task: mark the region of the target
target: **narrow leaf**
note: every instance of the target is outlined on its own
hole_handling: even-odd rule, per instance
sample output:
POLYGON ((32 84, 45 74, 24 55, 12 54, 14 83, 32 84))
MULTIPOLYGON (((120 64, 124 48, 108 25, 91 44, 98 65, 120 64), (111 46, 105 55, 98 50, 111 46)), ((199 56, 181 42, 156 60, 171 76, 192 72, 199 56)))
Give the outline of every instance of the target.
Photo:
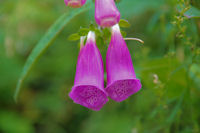
POLYGON ((49 29, 47 32, 41 39, 35 47, 28 58, 24 66, 23 70, 19 79, 17 85, 14 95, 15 102, 16 101, 17 101, 20 90, 23 83, 26 77, 30 71, 34 64, 46 49, 51 45, 54 40, 63 29, 74 17, 83 12, 90 9, 91 5, 89 4, 83 7, 78 9, 74 9, 72 10, 68 13, 63 14, 49 29))

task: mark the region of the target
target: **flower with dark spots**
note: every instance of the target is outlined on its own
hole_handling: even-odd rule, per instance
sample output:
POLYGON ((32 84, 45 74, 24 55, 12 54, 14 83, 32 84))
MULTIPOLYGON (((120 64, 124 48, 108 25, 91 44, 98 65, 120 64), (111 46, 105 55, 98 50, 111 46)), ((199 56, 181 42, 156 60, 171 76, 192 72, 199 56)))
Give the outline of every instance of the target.
POLYGON ((82 42, 80 51, 77 64, 74 86, 73 85, 72 90, 69 95, 72 100, 76 103, 96 111, 100 110, 103 106, 108 101, 107 94, 104 90, 104 76, 103 63, 102 58, 98 49, 96 45, 94 32, 89 31, 91 32, 88 33, 87 40, 85 46, 83 46, 83 40, 82 42))
POLYGON ((120 102, 126 99, 133 94, 137 92, 141 89, 141 84, 139 79, 137 79, 134 70, 132 61, 131 56, 128 49, 126 44, 120 32, 120 30, 118 24, 112 27, 112 32, 111 41, 108 48, 106 59, 107 82, 106 92, 107 92, 110 98, 118 102, 120 102))

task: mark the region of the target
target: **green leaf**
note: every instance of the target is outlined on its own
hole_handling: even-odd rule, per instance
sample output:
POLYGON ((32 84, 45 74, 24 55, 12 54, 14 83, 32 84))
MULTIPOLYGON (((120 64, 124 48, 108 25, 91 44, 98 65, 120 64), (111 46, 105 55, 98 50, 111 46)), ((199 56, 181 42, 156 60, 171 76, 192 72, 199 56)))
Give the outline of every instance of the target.
POLYGON ((91 7, 91 5, 89 3, 87 6, 86 4, 83 8, 75 9, 74 9, 68 13, 63 14, 49 29, 47 32, 41 39, 35 47, 28 58, 24 66, 23 70, 19 79, 17 85, 14 96, 15 101, 17 101, 18 96, 22 85, 26 77, 30 71, 34 64, 45 51, 52 43, 54 40, 58 35, 71 20, 76 16, 81 13, 90 9, 91 7))
POLYGON ((191 7, 184 15, 189 18, 200 18, 200 10, 199 9, 192 6, 191 7))
POLYGON ((80 35, 77 33, 73 33, 75 34, 71 34, 68 38, 68 40, 73 41, 79 40, 80 39, 80 35))
POLYGON ((89 31, 89 29, 87 28, 81 28, 78 33, 80 36, 87 36, 87 35, 89 31))
POLYGON ((122 27, 126 28, 130 27, 130 24, 127 20, 121 19, 119 23, 119 26, 122 27))

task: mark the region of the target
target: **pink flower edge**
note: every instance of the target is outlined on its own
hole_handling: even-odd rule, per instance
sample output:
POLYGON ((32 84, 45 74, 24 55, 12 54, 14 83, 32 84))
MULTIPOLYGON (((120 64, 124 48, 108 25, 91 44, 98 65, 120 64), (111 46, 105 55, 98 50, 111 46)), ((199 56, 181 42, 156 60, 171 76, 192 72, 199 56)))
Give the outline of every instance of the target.
POLYGON ((120 102, 127 99, 127 98, 136 93, 140 90, 142 86, 140 80, 138 79, 126 79, 122 80, 117 80, 112 83, 106 87, 105 91, 107 92, 110 98, 118 102, 120 102))
POLYGON ((104 104, 106 104, 108 100, 106 92, 93 85, 78 85, 80 86, 75 86, 73 87, 71 92, 69 94, 70 98, 76 103, 91 109, 95 111, 99 111, 102 108, 104 104))

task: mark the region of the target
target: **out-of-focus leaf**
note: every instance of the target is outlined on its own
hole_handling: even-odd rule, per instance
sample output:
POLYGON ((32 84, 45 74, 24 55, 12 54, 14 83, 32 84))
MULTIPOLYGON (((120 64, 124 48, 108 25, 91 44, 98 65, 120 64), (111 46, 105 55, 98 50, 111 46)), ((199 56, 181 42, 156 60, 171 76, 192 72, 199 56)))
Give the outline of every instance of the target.
POLYGON ((147 26, 147 31, 152 33, 153 31, 157 26, 159 19, 161 15, 162 14, 164 13, 160 11, 158 12, 157 12, 154 14, 152 16, 147 26))
POLYGON ((6 111, 1 111, 0 114, 0 131, 3 131, 5 133, 33 133, 34 131, 34 129, 29 120, 19 116, 17 113, 6 111))
POLYGON ((130 23, 126 20, 122 19, 119 21, 119 26, 122 27, 126 28, 130 27, 130 23))
POLYGON ((191 7, 184 15, 189 18, 200 18, 200 9, 196 8, 192 6, 191 7))
MULTIPOLYGON (((159 111, 163 109, 163 106, 162 108, 163 105, 158 106, 156 109, 153 110, 149 116, 151 117, 149 118, 153 118, 151 119, 155 118, 156 114, 157 115, 159 111)), ((175 98, 171 98, 173 99, 169 99, 167 102, 167 104, 169 104, 175 101, 177 99, 175 98)))
POLYGON ((71 34, 68 38, 68 40, 73 41, 79 40, 80 39, 80 35, 77 33, 73 33, 75 34, 71 34))
POLYGON ((130 133, 132 128, 133 128, 133 124, 135 126, 132 120, 134 118, 130 118, 123 114, 120 114, 121 117, 120 117, 116 114, 110 114, 106 117, 102 117, 101 113, 98 114, 100 115, 93 115, 93 117, 86 122, 90 125, 93 124, 93 126, 91 126, 87 128, 86 127, 84 131, 83 129, 83 133, 115 133, 130 133), (94 125, 93 123, 95 120, 96 122, 94 125))
POLYGON ((31 69, 33 65, 47 48, 51 45, 53 41, 63 29, 74 17, 83 12, 87 10, 91 7, 89 3, 88 5, 83 8, 78 8, 80 9, 73 10, 69 13, 66 13, 59 18, 50 28, 46 34, 42 38, 38 43, 28 58, 25 64, 19 80, 17 84, 16 90, 14 96, 15 101, 17 101, 18 96, 22 85, 24 81, 24 80, 28 74, 31 69))
MULTIPOLYGON (((4 40, 3 40, 5 37, 3 33, 3 32, 0 31, 0 43, 3 44, 4 40)), ((3 45, 0 45, 0 56, 1 56, 5 55, 3 53, 5 52, 3 51, 4 49, 3 45)))
POLYGON ((179 97, 181 98, 179 98, 177 103, 172 111, 172 112, 168 118, 167 121, 169 123, 173 122, 174 119, 181 106, 185 93, 185 91, 183 91, 182 95, 179 97))
POLYGON ((148 9, 156 10, 160 8, 166 1, 164 0, 129 0, 131 1, 127 0, 122 0, 119 4, 118 8, 122 16, 124 16, 124 15, 132 17, 134 15, 138 15, 144 12, 150 10, 148 9), (130 9, 131 10, 126 10, 126 9, 130 9))
POLYGON ((195 84, 196 84, 197 87, 200 91, 200 83, 199 85, 200 81, 200 68, 199 70, 200 66, 196 64, 193 64, 190 69, 190 75, 191 79, 193 79, 195 84))
POLYGON ((200 1, 198 0, 192 0, 190 1, 192 5, 200 9, 200 1))

